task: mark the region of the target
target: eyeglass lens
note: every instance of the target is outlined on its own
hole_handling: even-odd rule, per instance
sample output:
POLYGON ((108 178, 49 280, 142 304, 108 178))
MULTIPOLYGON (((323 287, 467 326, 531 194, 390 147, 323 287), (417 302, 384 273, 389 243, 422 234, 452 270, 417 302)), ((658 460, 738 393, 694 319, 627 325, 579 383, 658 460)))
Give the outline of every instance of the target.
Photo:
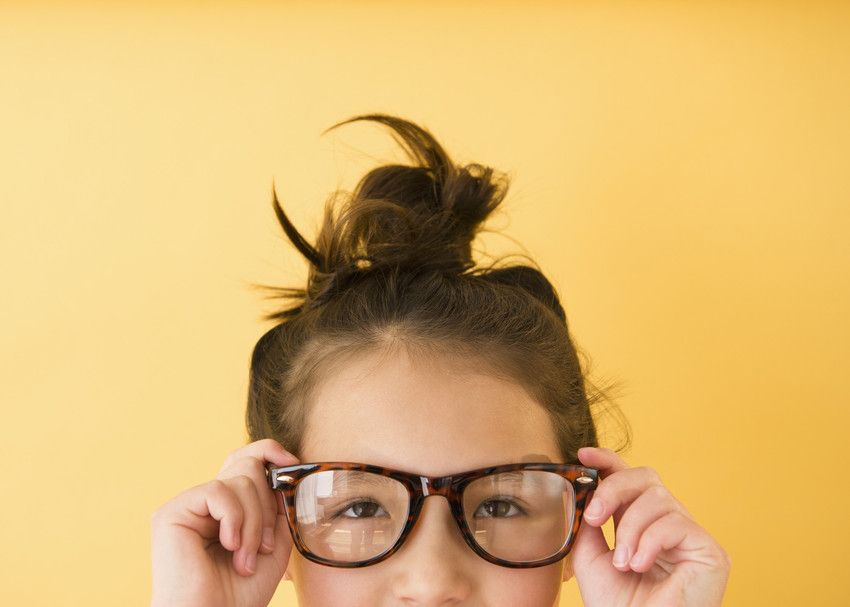
MULTIPOLYGON (((329 470, 314 473, 302 479, 296 490, 296 517, 298 533, 307 550, 321 557, 336 562, 354 562, 372 559, 391 549, 403 531, 409 512, 409 494, 404 485, 392 478, 358 470, 329 470)), ((530 562, 544 559, 558 552, 566 542, 573 523, 575 501, 572 484, 557 473, 534 470, 519 470, 494 474, 474 480, 464 489, 462 503, 465 521, 475 541, 484 551, 499 559, 515 562, 530 562)))

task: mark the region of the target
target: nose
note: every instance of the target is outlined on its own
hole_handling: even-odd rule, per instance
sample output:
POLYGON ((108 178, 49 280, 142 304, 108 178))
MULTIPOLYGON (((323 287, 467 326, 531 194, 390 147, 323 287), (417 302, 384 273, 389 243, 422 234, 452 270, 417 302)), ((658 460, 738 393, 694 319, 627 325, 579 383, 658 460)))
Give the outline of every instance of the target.
POLYGON ((475 588, 470 559, 479 558, 466 545, 456 523, 453 518, 447 500, 441 496, 431 496, 425 499, 419 518, 399 551, 386 562, 393 567, 392 590, 395 600, 402 605, 413 607, 454 607, 469 603, 475 588))

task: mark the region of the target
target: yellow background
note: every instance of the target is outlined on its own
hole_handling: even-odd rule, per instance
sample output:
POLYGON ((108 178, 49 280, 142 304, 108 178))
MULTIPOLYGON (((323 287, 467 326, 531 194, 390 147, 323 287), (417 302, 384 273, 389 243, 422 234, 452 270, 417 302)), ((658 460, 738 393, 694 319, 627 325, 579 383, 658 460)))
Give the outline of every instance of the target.
MULTIPOLYGON (((576 342, 591 357, 594 377, 624 382, 619 401, 635 432, 629 463, 650 465, 734 558, 726 605, 848 605, 847 445, 850 275, 850 5, 838 2, 473 2, 358 3, 3 3, 0 7, 0 269, 3 328, 0 366, 2 509, 0 513, 0 605, 142 605, 149 601, 149 516, 157 506, 184 489, 213 477, 226 454, 246 440, 243 419, 250 349, 267 327, 258 317, 269 308, 249 282, 300 286, 306 266, 283 239, 269 203, 272 178, 296 225, 313 237, 325 196, 338 186, 350 188, 375 163, 404 159, 385 130, 362 122, 320 137, 321 130, 356 113, 386 110, 428 126, 458 160, 487 163, 514 176, 504 211, 489 225, 523 244, 559 287, 576 342)), ((519 250, 508 238, 487 235, 481 245, 495 253, 519 250)), ((272 605, 293 605, 291 582, 284 582, 272 605)), ((573 582, 565 587, 563 605, 580 603, 573 582)))

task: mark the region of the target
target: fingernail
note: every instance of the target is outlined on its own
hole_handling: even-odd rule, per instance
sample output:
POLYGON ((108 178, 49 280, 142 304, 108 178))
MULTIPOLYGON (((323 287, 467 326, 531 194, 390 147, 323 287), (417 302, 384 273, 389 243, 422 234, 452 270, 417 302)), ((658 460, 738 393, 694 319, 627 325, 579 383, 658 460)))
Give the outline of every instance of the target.
POLYGON ((616 546, 613 558, 613 564, 616 566, 621 567, 625 566, 628 561, 629 557, 629 550, 628 546, 624 544, 621 544, 616 546))
POLYGON ((599 499, 592 499, 591 503, 586 512, 586 515, 590 518, 598 518, 602 513, 603 509, 603 505, 599 499))
POLYGON ((263 529, 262 536, 262 543, 265 548, 270 551, 273 550, 275 538, 274 537, 274 533, 272 529, 267 527, 263 529))
POLYGON ((249 552, 246 557, 245 562, 245 566, 248 571, 253 574, 256 569, 256 553, 252 552, 249 552))

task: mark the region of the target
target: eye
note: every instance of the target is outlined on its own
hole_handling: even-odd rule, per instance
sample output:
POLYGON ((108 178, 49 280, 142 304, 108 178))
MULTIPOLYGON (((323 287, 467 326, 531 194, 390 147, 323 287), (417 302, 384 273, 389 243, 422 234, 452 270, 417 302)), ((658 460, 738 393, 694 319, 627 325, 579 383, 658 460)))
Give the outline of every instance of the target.
POLYGON ((525 514, 525 511, 512 501, 501 499, 491 499, 482 503, 475 512, 474 517, 487 518, 509 518, 525 514))
POLYGON ((347 508, 341 510, 337 516, 344 518, 355 519, 363 519, 376 517, 377 512, 383 512, 377 516, 387 516, 386 512, 382 506, 375 501, 361 500, 349 504, 347 508))

